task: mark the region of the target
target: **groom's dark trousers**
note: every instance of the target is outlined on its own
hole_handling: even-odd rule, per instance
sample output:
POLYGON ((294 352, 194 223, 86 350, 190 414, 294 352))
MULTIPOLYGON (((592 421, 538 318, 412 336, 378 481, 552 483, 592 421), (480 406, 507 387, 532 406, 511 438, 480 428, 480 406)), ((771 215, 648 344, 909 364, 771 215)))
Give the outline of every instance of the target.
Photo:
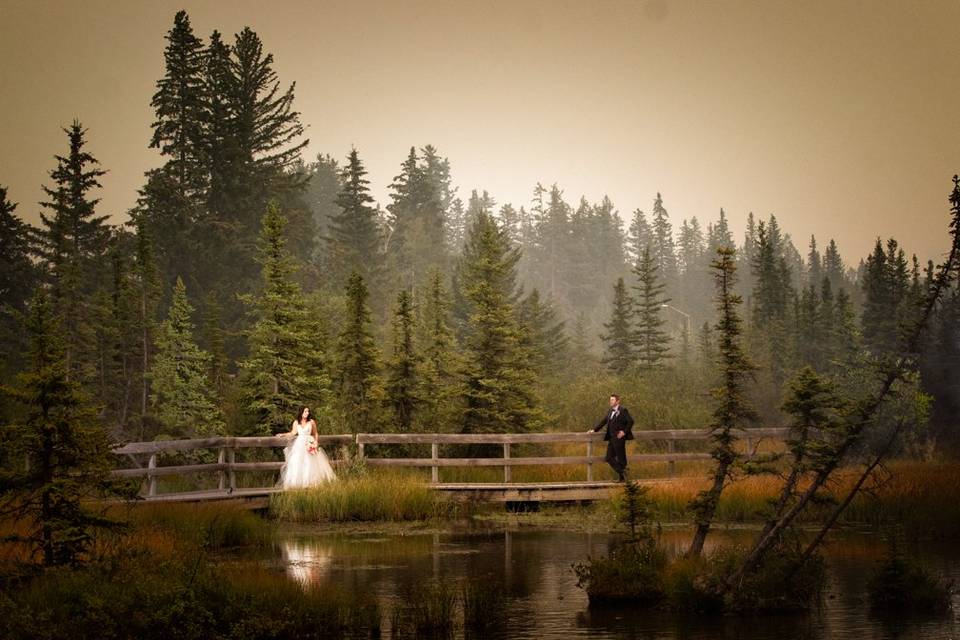
POLYGON ((610 409, 605 416, 593 430, 595 432, 606 426, 604 440, 608 442, 605 460, 621 478, 627 469, 626 446, 626 441, 634 439, 632 428, 634 421, 625 407, 619 406, 614 409, 610 409), (617 434, 621 431, 625 432, 623 438, 618 438, 617 434))

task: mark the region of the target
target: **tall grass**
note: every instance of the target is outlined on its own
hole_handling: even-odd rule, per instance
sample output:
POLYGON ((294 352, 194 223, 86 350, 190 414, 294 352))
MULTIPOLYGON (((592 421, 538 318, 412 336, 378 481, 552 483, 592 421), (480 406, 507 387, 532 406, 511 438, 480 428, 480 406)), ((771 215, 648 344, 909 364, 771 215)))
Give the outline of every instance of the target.
POLYGON ((314 487, 275 494, 271 497, 270 512, 272 516, 285 521, 300 522, 402 521, 424 520, 455 515, 457 511, 455 506, 440 497, 416 477, 408 474, 386 472, 346 478, 314 487))

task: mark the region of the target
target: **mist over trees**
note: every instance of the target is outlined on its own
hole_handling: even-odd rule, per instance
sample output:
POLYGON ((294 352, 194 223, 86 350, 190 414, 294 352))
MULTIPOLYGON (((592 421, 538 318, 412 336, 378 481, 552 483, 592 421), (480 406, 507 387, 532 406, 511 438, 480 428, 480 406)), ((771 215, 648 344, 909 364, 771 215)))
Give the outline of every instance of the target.
MULTIPOLYGON (((953 426, 960 403, 960 296, 954 284, 938 307, 919 354, 899 353, 898 331, 913 318, 933 271, 891 238, 879 238, 871 255, 845 262, 833 239, 794 240, 774 216, 748 216, 744 237, 735 239, 722 207, 713 215, 671 212, 670 193, 656 193, 624 216, 612 200, 573 199, 558 185, 532 184, 529 201, 508 203, 480 188, 458 193, 455 164, 433 145, 411 146, 389 186, 389 202, 375 202, 360 149, 328 150, 312 159, 302 157, 308 141, 296 105, 296 83, 278 77, 267 44, 250 27, 229 38, 215 31, 204 39, 181 10, 166 35, 165 70, 150 101, 154 116, 147 145, 158 153, 124 224, 113 226, 98 205, 99 178, 108 170, 96 161, 96 133, 73 121, 53 156, 39 228, 28 226, 0 188, 2 331, 2 383, 9 386, 28 364, 20 327, 34 288, 43 288, 62 323, 65 377, 95 403, 97 417, 115 440, 221 433, 269 433, 287 428, 299 403, 310 404, 326 432, 394 430, 496 432, 580 427, 609 391, 673 384, 691 390, 683 399, 666 394, 656 402, 698 405, 680 416, 651 404, 638 427, 704 427, 719 356, 730 350, 715 337, 714 274, 719 254, 739 276, 725 295, 741 297, 743 350, 757 369, 738 388, 766 426, 788 423, 780 407, 790 379, 803 367, 843 384, 851 368, 867 369, 870 359, 917 357, 921 387, 935 398, 930 430, 918 437, 956 446, 960 441, 953 426)), ((16 402, 5 397, 0 407, 4 421, 23 413, 16 402)))

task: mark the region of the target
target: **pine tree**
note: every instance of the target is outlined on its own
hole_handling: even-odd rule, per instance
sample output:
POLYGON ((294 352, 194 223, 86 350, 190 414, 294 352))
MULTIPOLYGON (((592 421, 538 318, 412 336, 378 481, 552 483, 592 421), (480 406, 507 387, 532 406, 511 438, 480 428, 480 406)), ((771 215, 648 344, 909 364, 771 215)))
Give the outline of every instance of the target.
POLYGON ((823 276, 822 260, 817 247, 815 236, 811 235, 806 267, 807 269, 807 284, 816 287, 820 286, 823 276))
POLYGON ((396 429, 402 433, 409 433, 412 429, 415 413, 421 403, 418 372, 420 359, 414 344, 414 310, 411 294, 403 289, 398 295, 394 311, 392 331, 393 335, 393 355, 387 362, 385 375, 386 397, 387 403, 392 411, 396 429))
POLYGON ((830 279, 832 289, 838 292, 845 287, 844 267, 835 241, 831 239, 824 254, 822 267, 825 276, 830 279))
POLYGON ((360 274, 354 272, 348 279, 345 291, 346 299, 346 313, 336 347, 334 383, 340 406, 339 417, 342 424, 355 432, 376 431, 380 416, 375 410, 375 405, 382 395, 378 361, 379 356, 370 327, 371 316, 367 301, 369 294, 366 284, 360 274))
POLYGON ((93 295, 98 285, 106 281, 105 253, 109 239, 109 228, 105 223, 107 216, 96 216, 96 206, 100 199, 90 198, 90 190, 101 187, 98 179, 107 173, 97 167, 98 161, 84 149, 86 130, 75 120, 69 129, 63 129, 69 140, 68 156, 56 156, 57 168, 49 173, 54 185, 42 187, 49 200, 40 204, 51 213, 40 213, 43 226, 38 235, 38 250, 52 281, 54 301, 63 318, 68 374, 85 386, 95 379, 95 354, 91 347, 96 343, 93 334, 93 295))
POLYGON ((344 283, 349 275, 354 272, 361 274, 369 283, 380 276, 381 241, 376 209, 370 205, 375 201, 369 192, 369 181, 363 176, 367 174, 356 149, 352 149, 341 176, 342 189, 335 200, 339 210, 329 222, 328 250, 335 283, 344 283))
POLYGON ((694 513, 695 532, 687 556, 699 556, 711 526, 721 494, 731 476, 737 455, 735 449, 736 437, 732 431, 757 418, 756 414, 744 398, 744 387, 754 368, 740 345, 741 323, 737 308, 743 300, 734 291, 736 275, 735 251, 730 247, 719 249, 713 266, 717 290, 716 309, 720 316, 715 328, 718 335, 719 356, 717 362, 722 381, 720 386, 713 391, 718 401, 710 426, 712 447, 711 455, 715 463, 711 487, 699 493, 690 506, 694 513))
POLYGON ((538 290, 534 289, 518 304, 518 320, 521 328, 522 342, 529 350, 533 358, 530 364, 540 377, 558 374, 566 361, 569 350, 569 340, 566 335, 565 322, 558 319, 556 311, 550 302, 541 300, 538 290))
POLYGON ((151 399, 154 415, 162 426, 164 434, 174 438, 204 437, 224 434, 224 426, 221 412, 215 400, 207 374, 210 364, 210 355, 197 346, 194 336, 194 327, 191 317, 194 311, 188 300, 184 283, 179 277, 173 289, 173 295, 167 318, 162 324, 157 335, 157 349, 149 375, 152 390, 151 399))
POLYGON ((673 290, 677 283, 678 269, 676 253, 672 230, 667 211, 664 207, 661 195, 658 191, 654 202, 653 211, 651 255, 659 273, 668 290, 673 290))
POLYGON ((421 385, 422 395, 422 408, 418 415, 421 430, 442 432, 451 430, 458 413, 458 379, 461 367, 458 357, 453 332, 450 326, 450 303, 448 294, 443 284, 443 277, 439 270, 434 269, 430 274, 423 302, 419 306, 421 316, 419 324, 421 336, 419 341, 422 353, 421 385))
POLYGON ((24 328, 30 340, 29 368, 20 378, 20 383, 14 394, 26 410, 22 421, 3 425, 0 439, 4 444, 4 463, 0 468, 0 516, 25 524, 26 532, 22 539, 45 566, 78 564, 93 541, 93 530, 116 525, 93 506, 98 502, 90 499, 114 496, 132 498, 134 490, 112 478, 113 457, 106 434, 97 421, 96 412, 81 393, 78 385, 69 378, 64 344, 55 304, 42 289, 38 289, 29 306, 24 328))
MULTIPOLYGON (((0 308, 0 384, 8 383, 16 372, 20 371, 23 366, 21 355, 26 346, 19 324, 12 312, 25 313, 32 290, 36 284, 38 274, 31 259, 32 249, 31 228, 14 213, 18 204, 8 201, 6 188, 0 186, 0 299, 4 308, 0 308)), ((0 401, 0 420, 4 418, 6 402, 0 401)))
POLYGON ((329 269, 331 263, 327 254, 331 232, 331 223, 335 217, 342 214, 342 210, 336 201, 343 190, 342 176, 343 172, 337 160, 328 154, 318 154, 316 160, 307 167, 309 177, 305 185, 304 198, 310 209, 313 220, 313 225, 318 237, 328 240, 318 244, 317 253, 314 257, 314 261, 323 270, 329 269))
POLYGON ((511 246, 505 233, 490 215, 481 212, 474 223, 459 263, 460 282, 468 313, 464 346, 464 392, 465 408, 462 425, 463 433, 497 433, 525 431, 537 425, 544 418, 537 407, 533 389, 534 378, 527 351, 522 348, 521 335, 512 301, 515 297, 516 264, 519 259, 519 251, 511 246))
POLYGON ((628 232, 627 247, 627 256, 632 264, 636 264, 640 259, 645 248, 651 245, 652 241, 652 231, 643 211, 639 209, 635 209, 628 232))
MULTIPOLYGON (((310 327, 310 321, 300 288, 292 279, 295 269, 284 238, 285 220, 276 202, 271 202, 264 215, 258 250, 258 261, 262 268, 262 288, 256 296, 246 295, 243 299, 251 309, 253 324, 248 333, 250 355, 240 365, 245 404, 254 417, 256 432, 263 434, 285 430, 291 408, 314 399, 319 402, 326 385, 322 369, 309 365, 310 354, 315 353, 310 327)), ((324 409, 316 406, 314 414, 324 409)))
POLYGON ((424 281, 431 267, 445 265, 446 259, 444 201, 450 193, 444 191, 449 182, 445 175, 444 162, 439 160, 435 149, 429 147, 432 159, 428 166, 426 156, 422 162, 415 148, 411 147, 409 154, 401 166, 401 172, 391 184, 391 203, 387 208, 392 217, 392 228, 388 246, 402 286, 412 286, 424 281))
POLYGON ((633 320, 635 316, 634 303, 627 290, 622 278, 619 278, 614 288, 614 295, 610 321, 604 324, 607 333, 601 335, 605 348, 604 362, 614 373, 623 375, 634 363, 636 338, 633 327, 633 320))
POLYGON ((14 213, 18 205, 9 201, 6 188, 0 185, 0 297, 4 304, 17 311, 25 311, 36 280, 35 268, 30 258, 32 251, 31 228, 14 213))
POLYGON ((156 84, 157 90, 149 105, 154 109, 156 120, 152 123, 153 133, 150 143, 150 148, 158 148, 167 159, 164 171, 175 180, 180 199, 193 198, 204 189, 206 181, 202 161, 203 117, 205 106, 203 75, 204 69, 204 49, 201 40, 194 35, 187 12, 180 10, 175 17, 173 26, 165 37, 168 43, 164 53, 165 65, 165 74, 156 84))
POLYGON ((664 321, 661 317, 662 306, 670 300, 664 296, 665 284, 658 279, 658 269, 649 248, 645 248, 640 260, 633 269, 639 284, 633 288, 637 291, 637 303, 635 312, 636 324, 633 334, 634 348, 639 368, 646 371, 660 367, 667 356, 670 339, 662 329, 664 321))

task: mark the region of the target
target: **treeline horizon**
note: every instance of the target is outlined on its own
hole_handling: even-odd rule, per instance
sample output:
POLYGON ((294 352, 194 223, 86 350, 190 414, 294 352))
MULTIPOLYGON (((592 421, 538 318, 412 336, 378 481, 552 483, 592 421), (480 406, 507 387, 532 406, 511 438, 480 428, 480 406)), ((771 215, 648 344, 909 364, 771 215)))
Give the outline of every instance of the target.
MULTIPOLYGON (((99 408, 100 418, 115 439, 274 432, 286 428, 299 404, 312 404, 325 431, 396 430, 495 432, 574 426, 565 415, 570 388, 583 389, 599 375, 620 392, 644 384, 691 388, 706 406, 715 370, 715 286, 711 266, 720 248, 735 248, 736 292, 742 296, 748 353, 758 366, 751 394, 764 422, 784 423, 779 404, 792 374, 806 365, 847 385, 870 370, 870 358, 917 357, 922 371, 916 387, 933 398, 932 429, 918 440, 957 442, 951 427, 960 403, 960 301, 955 286, 938 310, 923 353, 899 354, 898 331, 913 318, 935 266, 908 254, 893 238, 877 239, 874 251, 850 267, 832 239, 822 246, 812 236, 801 252, 773 215, 761 220, 749 215, 743 240, 734 238, 722 208, 715 220, 671 220, 665 198, 656 193, 648 210, 635 209, 625 221, 610 199, 569 203, 559 186, 535 184, 530 205, 500 204, 483 189, 462 198, 452 185, 450 161, 432 146, 411 147, 390 187, 390 202, 383 206, 372 198, 360 151, 352 149, 342 163, 326 153, 307 164, 301 155, 308 142, 295 105, 295 85, 281 83, 258 35, 247 27, 229 43, 216 30, 203 42, 181 10, 166 37, 165 72, 150 103, 155 114, 149 146, 157 149, 163 164, 147 172, 129 221, 113 227, 97 209, 100 168, 81 122, 73 122, 50 174, 39 228, 24 223, 0 186, 4 297, 2 381, 8 387, 30 366, 24 322, 37 289, 49 296, 60 319, 70 377, 99 408)), ((2 401, 5 422, 19 414, 16 402, 2 401)), ((689 411, 687 421, 706 415, 702 408, 689 411)))

